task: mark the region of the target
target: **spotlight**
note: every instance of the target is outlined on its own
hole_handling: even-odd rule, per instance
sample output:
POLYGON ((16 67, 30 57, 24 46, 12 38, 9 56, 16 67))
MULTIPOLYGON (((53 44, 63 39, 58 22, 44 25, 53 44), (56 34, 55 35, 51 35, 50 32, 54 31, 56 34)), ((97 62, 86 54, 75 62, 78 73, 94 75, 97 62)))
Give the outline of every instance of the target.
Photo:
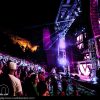
POLYGON ((61 18, 63 18, 63 15, 61 15, 61 18))
POLYGON ((65 49, 66 47, 65 42, 65 38, 61 38, 59 41, 59 48, 61 49, 65 49))
POLYGON ((60 65, 66 66, 65 65, 67 64, 67 60, 64 58, 59 58, 58 60, 60 65))
POLYGON ((97 84, 97 78, 95 76, 92 80, 93 84, 97 84))
POLYGON ((57 21, 56 26, 59 26, 59 23, 57 21))
POLYGON ((79 13, 75 11, 75 16, 80 16, 77 14, 79 13))
POLYGON ((79 8, 77 8, 79 13, 81 12, 81 9, 79 8))

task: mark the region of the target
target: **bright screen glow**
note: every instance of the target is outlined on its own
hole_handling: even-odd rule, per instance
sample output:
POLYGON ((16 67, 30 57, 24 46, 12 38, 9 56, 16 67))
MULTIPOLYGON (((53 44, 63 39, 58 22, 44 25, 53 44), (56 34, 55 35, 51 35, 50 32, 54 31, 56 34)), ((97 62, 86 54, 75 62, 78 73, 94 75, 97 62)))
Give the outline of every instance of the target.
POLYGON ((61 38, 59 41, 59 48, 64 49, 66 48, 65 39, 66 38, 61 38))
POLYGON ((66 65, 67 64, 67 60, 64 58, 59 58, 59 60, 58 60, 60 65, 66 65))
POLYGON ((89 76, 90 74, 90 67, 89 69, 90 65, 88 64, 80 64, 79 67, 79 73, 85 76, 89 76))
POLYGON ((77 43, 79 43, 83 41, 83 34, 82 34, 78 36, 77 39, 77 43))

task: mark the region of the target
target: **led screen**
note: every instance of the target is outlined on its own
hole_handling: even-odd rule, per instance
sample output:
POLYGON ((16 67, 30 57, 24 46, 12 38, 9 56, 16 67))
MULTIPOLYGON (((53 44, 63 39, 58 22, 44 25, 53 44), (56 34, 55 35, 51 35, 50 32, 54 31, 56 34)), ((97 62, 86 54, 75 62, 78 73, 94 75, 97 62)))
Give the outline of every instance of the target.
POLYGON ((84 63, 80 63, 79 65, 78 63, 78 72, 80 79, 87 81, 90 81, 93 73, 92 72, 92 64, 88 63, 89 64, 84 63))

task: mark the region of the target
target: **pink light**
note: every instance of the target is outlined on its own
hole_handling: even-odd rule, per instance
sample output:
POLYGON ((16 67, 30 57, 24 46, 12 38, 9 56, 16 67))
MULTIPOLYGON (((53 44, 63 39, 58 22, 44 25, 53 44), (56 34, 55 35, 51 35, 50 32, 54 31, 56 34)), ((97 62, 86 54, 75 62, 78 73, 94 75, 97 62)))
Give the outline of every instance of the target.
POLYGON ((63 39, 62 37, 59 41, 59 48, 64 49, 66 48, 65 41, 64 37, 63 39))
POLYGON ((77 39, 77 43, 79 43, 83 41, 83 34, 82 34, 78 36, 77 39))
POLYGON ((99 23, 100 25, 100 17, 98 21, 99 23))
POLYGON ((67 60, 64 58, 60 58, 59 60, 59 64, 64 65, 68 64, 67 63, 67 60))
POLYGON ((51 34, 49 29, 48 28, 44 28, 43 31, 43 43, 44 49, 48 49, 50 44, 51 44, 50 34, 51 34))

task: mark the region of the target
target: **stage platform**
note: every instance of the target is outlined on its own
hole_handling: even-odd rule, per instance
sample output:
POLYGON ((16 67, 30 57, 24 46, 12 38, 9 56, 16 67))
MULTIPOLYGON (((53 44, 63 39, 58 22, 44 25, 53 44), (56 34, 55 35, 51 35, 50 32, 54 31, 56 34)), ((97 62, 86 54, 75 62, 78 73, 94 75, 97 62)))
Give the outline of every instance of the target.
POLYGON ((89 78, 80 76, 80 78, 79 75, 76 73, 72 73, 71 75, 71 79, 77 83, 79 85, 84 86, 82 87, 91 92, 93 92, 94 95, 100 95, 100 82, 97 82, 95 85, 89 78), (80 79, 77 79, 75 78, 76 74, 79 78, 80 79))

